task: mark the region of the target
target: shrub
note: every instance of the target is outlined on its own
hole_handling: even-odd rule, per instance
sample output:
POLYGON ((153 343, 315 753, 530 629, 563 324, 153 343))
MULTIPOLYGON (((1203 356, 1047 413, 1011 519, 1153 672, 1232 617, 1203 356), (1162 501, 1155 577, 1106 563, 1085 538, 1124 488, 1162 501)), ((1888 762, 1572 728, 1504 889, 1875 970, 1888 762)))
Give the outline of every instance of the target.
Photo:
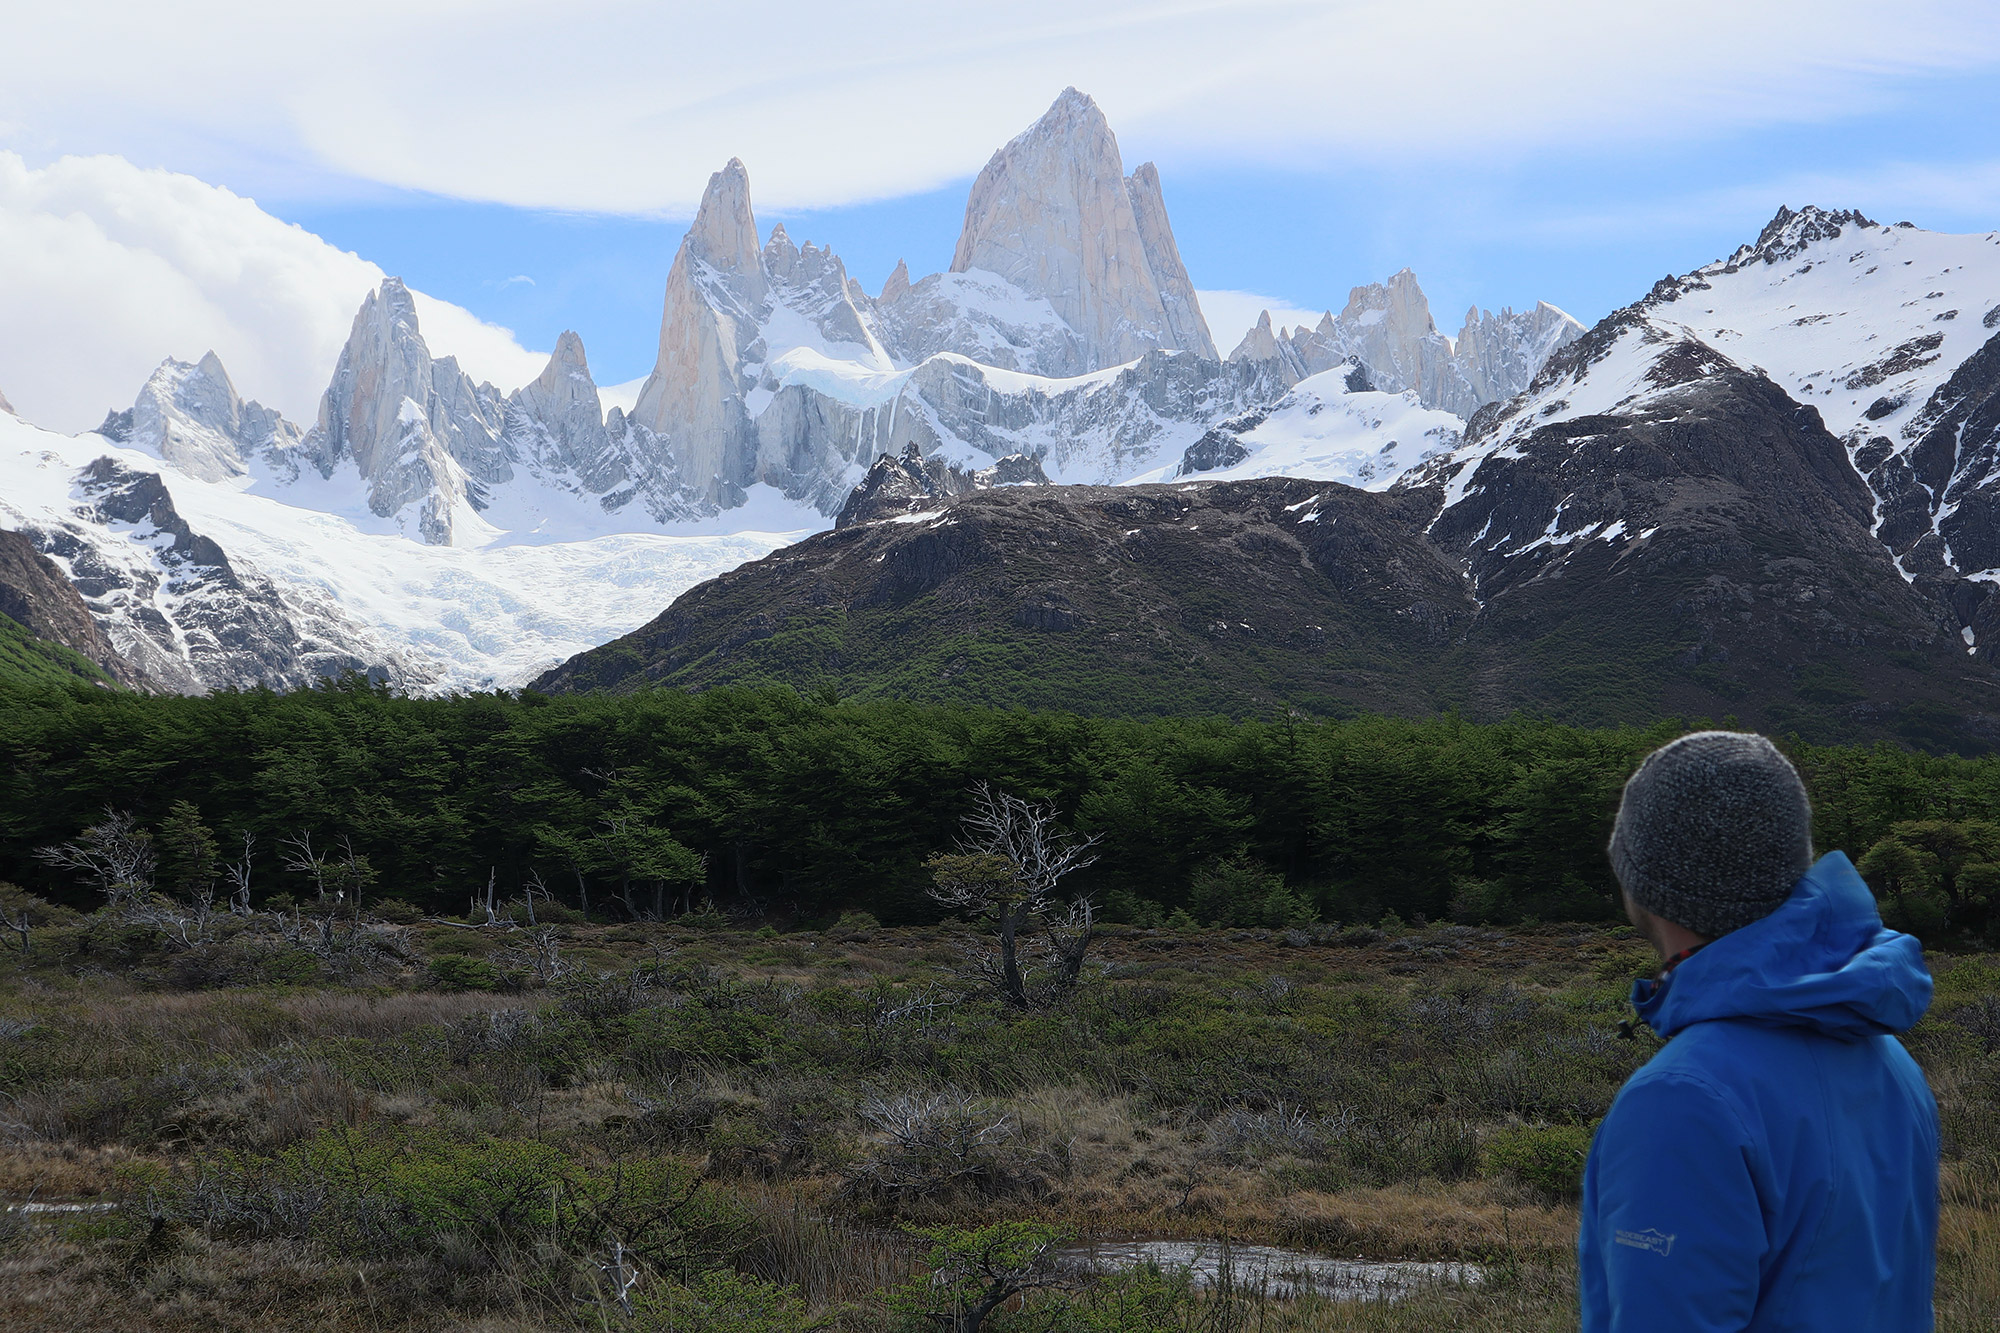
POLYGON ((1222 926, 1258 926, 1278 928, 1309 923, 1317 919, 1317 910, 1307 899, 1288 888, 1282 875, 1240 851, 1233 856, 1212 861, 1194 875, 1188 906, 1194 918, 1222 926))
POLYGON ((820 1326, 810 1320, 803 1301, 782 1286, 725 1270, 704 1273, 687 1282, 659 1286, 635 1296, 635 1328, 643 1333, 803 1333, 820 1326))
POLYGON ((427 968, 431 981, 440 989, 448 991, 492 991, 500 982, 500 973, 494 966, 484 960, 454 954, 436 957, 430 961, 427 968))
POLYGON ((1487 1140, 1484 1154, 1487 1173, 1513 1179, 1545 1197, 1564 1201, 1580 1197, 1583 1173, 1594 1128, 1564 1125, 1541 1127, 1517 1127, 1500 1130, 1487 1140))
POLYGON ((312 1240, 342 1254, 391 1256, 462 1253, 469 1246, 490 1256, 544 1246, 579 1260, 608 1247, 614 1238, 655 1273, 685 1280, 728 1261, 748 1238, 741 1208, 678 1162, 649 1157, 589 1170, 553 1146, 535 1140, 455 1140, 427 1131, 375 1130, 365 1135, 336 1129, 269 1156, 224 1155, 204 1160, 195 1174, 156 1191, 166 1215, 224 1232, 312 1240))

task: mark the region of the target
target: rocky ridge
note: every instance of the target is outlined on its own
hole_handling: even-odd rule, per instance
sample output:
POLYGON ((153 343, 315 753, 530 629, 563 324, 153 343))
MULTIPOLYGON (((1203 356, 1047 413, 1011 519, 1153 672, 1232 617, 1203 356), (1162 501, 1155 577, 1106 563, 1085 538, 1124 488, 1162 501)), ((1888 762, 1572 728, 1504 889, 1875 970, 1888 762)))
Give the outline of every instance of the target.
POLYGON ((154 684, 117 651, 100 631, 87 606, 57 566, 38 552, 26 534, 0 529, 0 614, 40 639, 66 647, 94 665, 112 679, 133 689, 151 689, 154 684))
POLYGON ((1482 405, 1522 392, 1548 357, 1584 333, 1581 324, 1546 301, 1523 313, 1507 308, 1498 315, 1472 307, 1456 341, 1439 333, 1415 274, 1404 268, 1384 283, 1355 287, 1339 315, 1327 312, 1315 327, 1274 331, 1267 311, 1229 358, 1275 365, 1294 382, 1348 362, 1365 368, 1373 386, 1385 391, 1414 393, 1420 404, 1467 418, 1482 405))

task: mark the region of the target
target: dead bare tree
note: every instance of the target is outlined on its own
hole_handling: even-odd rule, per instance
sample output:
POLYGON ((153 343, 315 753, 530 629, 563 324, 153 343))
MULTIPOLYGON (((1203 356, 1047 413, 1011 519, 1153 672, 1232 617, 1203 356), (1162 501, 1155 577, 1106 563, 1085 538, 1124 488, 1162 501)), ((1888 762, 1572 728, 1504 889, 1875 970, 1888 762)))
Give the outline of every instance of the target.
POLYGON ((30 931, 34 923, 28 907, 24 904, 14 909, 0 903, 0 925, 19 934, 21 952, 26 955, 31 953, 30 931))
POLYGON ((232 915, 248 918, 251 914, 250 897, 251 869, 255 845, 255 834, 246 830, 243 836, 243 849, 241 857, 235 862, 224 867, 224 877, 230 882, 229 909, 232 915))
POLYGON ((531 867, 523 884, 523 896, 530 929, 538 926, 536 907, 538 902, 545 904, 553 902, 554 897, 539 869, 531 867))
POLYGON ((507 924, 497 911, 495 893, 497 871, 489 866, 489 878, 485 885, 483 901, 476 892, 471 899, 468 917, 477 919, 483 910, 483 919, 476 923, 483 926, 500 926, 507 924))
POLYGON ((1094 915, 1087 898, 1065 905, 1056 894, 1061 879, 1094 863, 1098 836, 1078 837, 1059 828, 1054 805, 1031 803, 983 782, 974 787, 974 809, 965 817, 958 852, 933 856, 928 863, 934 880, 928 894, 937 902, 995 923, 997 953, 988 972, 1005 999, 1018 1008, 1030 1008, 1035 999, 1021 961, 1021 937, 1030 929, 1041 928, 1057 957, 1053 988, 1064 992, 1076 981, 1092 937, 1094 915))
POLYGON ((328 858, 314 851, 309 830, 288 835, 281 841, 281 862, 287 871, 308 876, 312 879, 317 897, 322 903, 328 896, 327 880, 329 867, 328 858))
POLYGON ((38 849, 34 855, 48 865, 82 873, 96 883, 110 907, 124 907, 152 896, 156 858, 151 835, 139 827, 131 814, 106 807, 103 820, 87 829, 72 841, 38 849))

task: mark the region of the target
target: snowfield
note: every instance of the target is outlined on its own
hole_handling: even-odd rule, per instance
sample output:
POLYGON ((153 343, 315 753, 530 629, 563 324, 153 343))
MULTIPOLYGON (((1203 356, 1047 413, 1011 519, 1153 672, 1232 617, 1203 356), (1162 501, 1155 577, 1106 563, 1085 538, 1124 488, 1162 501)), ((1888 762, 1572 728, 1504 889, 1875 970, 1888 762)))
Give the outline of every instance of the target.
POLYGON ((77 483, 80 469, 105 456, 131 471, 158 474, 189 527, 219 544, 234 566, 269 577, 297 611, 330 602, 345 619, 357 655, 374 661, 400 654, 429 677, 433 692, 519 686, 554 664, 643 625, 687 588, 827 526, 819 515, 753 495, 757 514, 792 527, 705 534, 612 533, 578 541, 543 541, 493 529, 482 546, 436 546, 361 526, 345 515, 305 508, 228 484, 196 482, 143 453, 90 434, 65 437, 0 413, 0 527, 77 533, 111 563, 136 575, 151 571, 161 586, 149 596, 98 601, 91 609, 110 622, 114 643, 140 633, 149 611, 177 626, 176 581, 160 563, 160 536, 147 525, 104 524, 88 516, 89 497, 77 483))

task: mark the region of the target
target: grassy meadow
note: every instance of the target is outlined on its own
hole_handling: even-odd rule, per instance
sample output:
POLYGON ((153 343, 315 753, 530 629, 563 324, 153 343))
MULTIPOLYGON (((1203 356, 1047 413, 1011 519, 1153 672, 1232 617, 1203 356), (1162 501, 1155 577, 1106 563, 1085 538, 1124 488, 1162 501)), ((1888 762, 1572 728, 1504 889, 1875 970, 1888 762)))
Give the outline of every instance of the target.
MULTIPOLYGON (((115 1208, 0 1214, 0 1327, 18 1330, 731 1330, 950 1328, 955 1296, 988 1291, 987 1275, 1014 1262, 1025 1286, 983 1322, 991 1330, 1549 1330, 1574 1327, 1575 1187, 1590 1129, 1655 1040, 1619 1036, 1625 990, 1650 957, 1629 929, 1607 925, 1104 929, 1073 988, 1025 1008, 1004 1003, 982 977, 991 937, 970 923, 885 928, 861 913, 786 934, 706 913, 661 923, 595 924, 547 904, 533 927, 515 902, 488 924, 305 911, 220 914, 189 940, 128 906, 89 913, 37 905, 0 958, 0 1199, 115 1208), (1485 1270, 1477 1286, 1430 1282, 1399 1302, 1277 1298, 1256 1289, 1193 1290, 1184 1273, 1138 1270, 1095 1283, 1050 1268, 1053 1247, 1089 1237, 1224 1237, 1346 1258, 1468 1260, 1485 1270)), ((2000 1326, 2000 954, 1933 953, 1938 1002, 1908 1040, 1943 1104, 1947 1138, 1938 1326, 1949 1333, 2000 1326)))

